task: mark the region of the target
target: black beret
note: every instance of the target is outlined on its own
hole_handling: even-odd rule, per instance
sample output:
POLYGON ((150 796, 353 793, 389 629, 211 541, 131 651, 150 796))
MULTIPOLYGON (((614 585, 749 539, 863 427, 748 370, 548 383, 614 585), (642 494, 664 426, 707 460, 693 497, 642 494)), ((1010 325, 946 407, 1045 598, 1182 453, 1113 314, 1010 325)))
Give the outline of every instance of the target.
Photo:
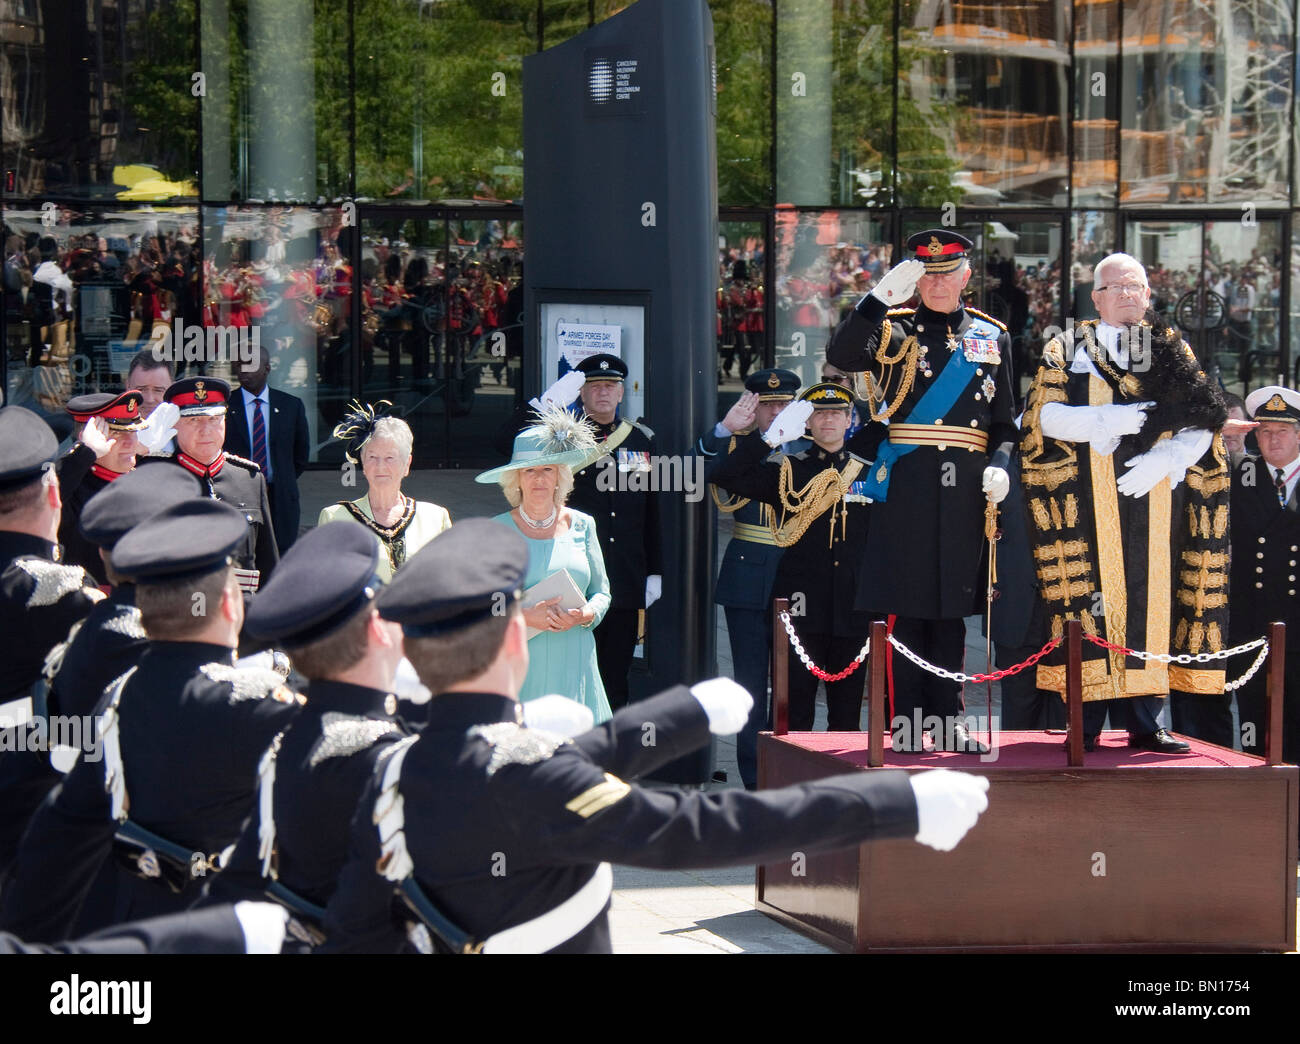
POLYGON ((530 557, 526 539, 513 529, 484 518, 463 520, 433 539, 402 566, 378 600, 380 615, 402 625, 406 636, 421 637, 454 632, 499 612, 519 595, 530 557))
POLYGON ((202 490, 189 473, 174 467, 149 467, 135 469, 114 480, 88 499, 80 514, 79 527, 83 536, 98 547, 111 551, 126 533, 166 508, 202 495, 202 490))
POLYGON ((746 391, 759 394, 761 402, 793 401, 800 385, 800 378, 789 370, 778 368, 753 371, 745 379, 744 384, 746 391))
POLYGON ((58 440, 48 424, 38 414, 19 406, 0 407, 0 490, 13 489, 31 482, 40 476, 46 465, 54 461, 58 452, 58 440))
POLYGON ((587 383, 599 381, 612 381, 621 383, 625 381, 629 371, 627 364, 620 357, 606 353, 601 353, 588 357, 580 362, 574 369, 584 374, 587 383))
POLYGON ((376 573, 380 544, 369 530, 353 520, 338 520, 318 526, 297 540, 277 565, 267 584, 253 597, 246 610, 245 631, 256 639, 286 645, 305 645, 325 637, 342 627, 373 599, 383 585, 376 573))
POLYGON ((111 564, 116 571, 141 583, 176 581, 209 574, 227 566, 234 551, 248 536, 248 521, 244 514, 228 504, 205 497, 193 497, 155 514, 125 534, 117 543, 111 555, 111 564))

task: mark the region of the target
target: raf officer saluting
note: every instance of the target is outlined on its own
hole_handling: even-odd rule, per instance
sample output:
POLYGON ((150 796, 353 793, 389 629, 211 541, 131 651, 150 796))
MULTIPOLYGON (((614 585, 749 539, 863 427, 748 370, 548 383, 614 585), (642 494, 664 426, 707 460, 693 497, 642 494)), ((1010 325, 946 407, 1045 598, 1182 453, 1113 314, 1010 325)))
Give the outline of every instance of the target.
POLYGON ((348 855, 349 827, 360 796, 388 747, 411 732, 400 716, 393 682, 402 654, 401 627, 380 618, 374 603, 384 584, 378 577, 380 547, 370 531, 351 519, 316 526, 289 549, 271 581, 250 601, 244 628, 250 636, 285 650, 297 671, 309 680, 304 709, 264 758, 259 772, 261 797, 226 867, 209 885, 217 897, 232 889, 257 894, 267 889, 317 930, 348 855))
POLYGON ((254 593, 279 560, 265 480, 255 463, 224 451, 226 417, 230 396, 230 385, 224 380, 207 376, 179 379, 166 390, 165 403, 173 404, 179 412, 175 422, 176 452, 170 456, 141 459, 153 467, 160 461, 170 461, 194 475, 204 493, 237 509, 244 515, 249 530, 235 555, 237 575, 242 589, 254 593))
MULTIPOLYGON (((889 618, 893 636, 931 663, 955 671, 964 659, 965 617, 982 610, 985 592, 983 519, 986 498, 999 503, 1009 491, 1008 465, 1017 431, 1014 425, 1009 336, 1002 323, 962 304, 962 293, 970 277, 970 240, 942 228, 914 234, 906 243, 913 255, 890 271, 835 330, 827 351, 828 361, 845 372, 866 371, 870 420, 890 424, 867 478, 866 492, 874 501, 858 596, 858 608, 889 618), (899 308, 918 290, 921 300, 918 308, 899 308)), ((911 721, 916 713, 938 716, 946 725, 935 742, 950 751, 983 752, 959 719, 963 710, 960 685, 931 675, 900 656, 893 657, 895 714, 911 721)), ((922 740, 912 724, 895 738, 896 749, 922 750, 922 740)))
POLYGON ((654 488, 656 449, 652 430, 642 423, 619 418, 618 409, 623 399, 628 368, 623 360, 607 353, 588 357, 575 368, 586 377, 580 393, 583 410, 595 422, 598 445, 587 466, 574 466, 574 487, 567 505, 594 518, 611 590, 611 607, 594 634, 598 664, 611 708, 616 710, 628 703, 628 675, 638 639, 638 611, 650 607, 663 593, 658 493, 654 488))
MULTIPOLYGON (((770 525, 772 508, 760 500, 734 496, 720 497, 715 486, 710 489, 720 511, 733 516, 733 532, 727 546, 717 580, 715 600, 725 611, 735 680, 755 697, 755 706, 737 738, 737 763, 744 786, 753 790, 757 784, 757 734, 768 727, 769 709, 767 697, 771 646, 770 610, 773 586, 783 551, 775 542, 770 525)), ((746 440, 761 440, 761 434, 798 392, 799 377, 787 369, 763 369, 745 377, 745 391, 724 418, 698 439, 697 450, 709 460, 706 475, 746 440)))
MULTIPOLYGON (((1276 620, 1286 624, 1286 671, 1283 722, 1283 759, 1295 764, 1300 755, 1300 564, 1300 429, 1300 392, 1272 385, 1252 392, 1246 399, 1247 414, 1257 423, 1256 436, 1261 456, 1245 458, 1233 472, 1230 496, 1231 531, 1230 638, 1233 645, 1266 635, 1268 625, 1276 620)), ((1253 754, 1264 752, 1266 671, 1261 670, 1237 692, 1242 749, 1253 754)))
MULTIPOLYGON (((15 719, 41 719, 46 715, 42 666, 47 655, 103 596, 81 567, 61 564, 57 536, 62 507, 54 466, 59 443, 50 427, 37 415, 21 407, 0 408, 0 630, 6 650, 0 660, 0 716, 15 719)), ((20 725, 1 730, 0 769, 0 884, 13 858, 28 818, 58 778, 43 752, 16 748, 20 725)))
POLYGON ((70 399, 65 409, 81 427, 76 446, 60 460, 58 468, 61 494, 64 503, 59 537, 64 549, 64 562, 82 566, 99 584, 107 583, 98 548, 86 540, 78 528, 78 520, 87 501, 110 483, 134 468, 138 451, 137 434, 148 423, 142 412, 143 396, 136 390, 120 394, 94 393, 70 399))
POLYGON ((137 666, 110 684, 99 704, 102 759, 81 758, 33 817, 3 898, 0 927, 32 941, 50 941, 69 936, 79 911, 81 932, 125 919, 175 911, 197 899, 199 879, 220 869, 222 851, 234 844, 253 803, 259 762, 268 745, 298 711, 300 699, 283 687, 281 676, 273 671, 236 667, 234 658, 245 610, 231 560, 247 533, 247 521, 234 507, 198 496, 169 507, 134 528, 116 544, 110 560, 114 570, 135 580, 142 625, 151 640, 137 666), (114 845, 115 834, 124 846, 123 863, 144 882, 119 869, 91 903, 85 899, 114 845))
POLYGON ((741 728, 751 699, 727 678, 678 687, 616 713, 609 722, 572 740, 522 724, 517 695, 528 667, 528 642, 518 600, 529 557, 525 538, 485 519, 461 521, 416 554, 380 596, 380 613, 402 625, 408 659, 433 693, 427 722, 420 734, 395 744, 360 803, 353 825, 352 856, 328 908, 328 949, 389 952, 401 947, 405 933, 392 917, 394 886, 453 952, 610 952, 608 910, 612 884, 611 860, 651 868, 718 867, 788 858, 791 849, 818 851, 853 846, 868 838, 911 837, 946 849, 955 845, 986 805, 986 779, 954 773, 856 772, 794 787, 754 793, 733 789, 707 795, 695 791, 643 789, 625 781, 741 728), (644 746, 645 725, 653 724, 658 743, 644 746))

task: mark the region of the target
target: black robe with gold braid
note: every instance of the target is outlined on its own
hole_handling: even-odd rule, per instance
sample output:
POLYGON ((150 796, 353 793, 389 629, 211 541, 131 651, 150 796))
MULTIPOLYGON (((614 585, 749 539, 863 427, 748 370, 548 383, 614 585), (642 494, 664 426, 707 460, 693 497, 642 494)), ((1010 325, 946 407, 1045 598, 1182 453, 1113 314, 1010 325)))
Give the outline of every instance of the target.
MULTIPOLYGON (((1080 619, 1086 633, 1097 634, 1116 645, 1158 653, 1196 653, 1222 650, 1227 634, 1228 500, 1229 474, 1222 437, 1218 432, 1227 416, 1221 394, 1200 369, 1190 348, 1160 320, 1150 330, 1150 365, 1142 372, 1118 372, 1096 341, 1094 320, 1079 325, 1074 351, 1089 351, 1102 376, 1073 372, 1062 342, 1054 338, 1045 346, 1043 363, 1032 385, 1022 426, 1022 471, 1035 563, 1052 635, 1061 637, 1066 619, 1080 619), (1154 402, 1140 433, 1123 437, 1115 453, 1102 457, 1087 444, 1044 437, 1040 417, 1043 405, 1094 406, 1154 402), (1120 495, 1115 484, 1131 459, 1187 427, 1216 431, 1210 449, 1187 470, 1185 481, 1172 491, 1167 477, 1143 498, 1120 495)), ((1171 689, 1200 694, 1222 693, 1225 676, 1220 664, 1167 665, 1108 651, 1086 640, 1083 646, 1084 700, 1167 694, 1171 689)), ((1064 647, 1060 647, 1038 665, 1038 687, 1065 692, 1064 647)))

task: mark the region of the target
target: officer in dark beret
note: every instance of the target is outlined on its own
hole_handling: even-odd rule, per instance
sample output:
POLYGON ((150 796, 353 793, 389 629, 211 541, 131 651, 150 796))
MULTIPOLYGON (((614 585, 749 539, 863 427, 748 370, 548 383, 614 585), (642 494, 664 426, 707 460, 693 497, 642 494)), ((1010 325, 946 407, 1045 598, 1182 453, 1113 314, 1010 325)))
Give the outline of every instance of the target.
POLYGON ((309 680, 306 706, 264 758, 260 768, 260 798, 227 867, 208 886, 212 896, 269 893, 291 907, 299 923, 318 933, 348 853, 349 826, 359 797, 389 746, 412 732, 401 718, 393 680, 402 655, 401 628, 378 615, 374 602, 381 589, 378 545, 369 531, 352 520, 340 520, 313 528, 289 549, 271 580, 250 602, 244 627, 250 636, 285 650, 298 672, 309 680))
POLYGON ((58 471, 63 508, 59 537, 64 550, 64 561, 81 566, 101 585, 107 584, 98 548, 86 541, 78 529, 78 520, 87 501, 111 482, 134 468, 139 447, 136 435, 147 423, 142 411, 143 396, 137 391, 128 391, 118 395, 107 393, 86 394, 69 400, 66 409, 78 426, 77 443, 59 462, 58 471))
POLYGON ((102 721, 99 750, 86 751, 33 818, 9 884, 0 900, 0 927, 30 941, 52 941, 122 920, 176 911, 196 900, 202 878, 221 869, 221 853, 236 841, 254 800, 258 763, 274 736, 287 726, 301 705, 274 671, 238 667, 234 659, 245 611, 232 560, 247 535, 247 518, 227 504, 201 497, 175 504, 135 527, 118 541, 111 556, 112 569, 134 581, 142 626, 151 640, 137 666, 110 684, 97 709, 102 721), (84 902, 115 843, 120 841, 117 890, 96 886, 96 904, 84 902))
POLYGON ((395 887, 414 911, 428 934, 453 952, 607 952, 611 949, 607 917, 612 881, 608 860, 653 868, 714 867, 787 858, 791 850, 824 851, 876 837, 911 837, 950 849, 985 807, 987 781, 960 774, 854 773, 796 787, 765 792, 649 790, 625 781, 709 743, 711 734, 734 734, 745 722, 752 700, 728 678, 677 687, 616 713, 609 722, 572 740, 522 724, 517 694, 528 667, 528 642, 518 600, 529 557, 525 539, 485 519, 457 523, 415 555, 380 597, 380 613, 402 625, 407 656, 434 695, 424 730, 393 745, 359 804, 353 826, 352 855, 328 908, 326 949, 359 952, 400 950, 408 935, 391 915, 395 887), (651 727, 657 743, 643 742, 651 727))
POLYGON ((166 461, 181 467, 194 476, 205 494, 231 505, 245 515, 248 533, 235 555, 237 572, 241 586, 248 593, 253 593, 279 560, 265 480, 257 464, 224 451, 226 417, 230 398, 230 384, 218 378, 201 376, 181 379, 169 386, 163 401, 174 405, 180 412, 175 422, 177 452, 166 456, 141 458, 152 467, 166 461))
POLYGON ((611 590, 611 607, 594 633, 598 664, 611 708, 617 710, 628 702, 628 674, 638 641, 638 612, 649 607, 662 595, 662 555, 658 495, 650 484, 631 481, 639 471, 649 480, 657 457, 653 431, 642 422, 619 417, 629 367, 617 355, 599 354, 585 359, 576 368, 586 379, 580 390, 582 407, 595 424, 599 446, 587 466, 574 466, 574 487, 567 505, 594 518, 611 590), (617 468, 616 476, 606 469, 617 468))
MULTIPOLYGON (((783 550, 770 596, 790 599, 792 622, 807 654, 821 669, 836 673, 855 660, 869 632, 871 616, 856 609, 861 558, 868 535, 869 506, 863 497, 852 492, 853 483, 866 468, 873 450, 871 430, 864 428, 850 442, 845 439, 854 400, 851 392, 839 385, 823 381, 805 390, 798 401, 780 412, 758 438, 747 440, 713 469, 710 477, 720 487, 771 506, 769 533, 774 544, 783 550), (813 439, 810 448, 794 453, 773 453, 779 446, 803 435, 805 422, 813 439), (797 512, 786 509, 785 500, 801 504, 797 512)), ((857 731, 860 727, 863 678, 857 673, 826 685, 829 731, 857 731)), ((808 732, 813 728, 818 680, 795 656, 790 656, 787 676, 791 730, 808 732)), ((770 603, 766 623, 771 628, 770 603)))
MULTIPOLYGON (((892 620, 892 635, 931 663, 955 672, 963 666, 966 617, 984 609, 986 586, 984 516, 986 501, 1000 502, 1010 490, 1008 467, 1016 438, 1009 335, 1003 323, 962 303, 962 293, 972 274, 968 254, 974 244, 959 234, 943 228, 921 231, 906 240, 910 256, 888 272, 836 328, 827 350, 827 361, 845 372, 866 372, 869 420, 887 424, 866 479, 865 494, 873 499, 872 524, 858 584, 858 608, 892 620), (919 292, 919 307, 907 304, 919 292)), ((915 725, 933 715, 945 724, 933 740, 940 748, 971 753, 985 750, 966 730, 960 684, 937 677, 899 656, 893 658, 894 748, 920 752, 924 741, 915 725)))
POLYGON ((62 508, 54 465, 59 447, 55 435, 39 416, 21 407, 0 408, 0 630, 6 651, 0 658, 0 815, 0 886, 16 852, 27 819, 59 776, 50 768, 45 750, 30 750, 20 739, 31 733, 17 722, 47 718, 42 666, 48 654, 103 596, 82 567, 62 564, 57 537, 62 508))
MULTIPOLYGON (((772 534, 772 507, 763 501, 729 495, 713 486, 710 492, 721 513, 731 515, 733 526, 717 579, 715 601, 724 608, 735 680, 755 697, 755 706, 745 727, 737 737, 737 762, 743 784, 750 790, 757 786, 757 732, 769 727, 768 686, 771 645, 770 612, 773 586, 782 554, 772 534)), ((698 439, 696 449, 706 460, 706 478, 742 443, 757 440, 799 390, 799 376, 785 369, 763 369, 747 375, 745 390, 723 419, 698 439)))

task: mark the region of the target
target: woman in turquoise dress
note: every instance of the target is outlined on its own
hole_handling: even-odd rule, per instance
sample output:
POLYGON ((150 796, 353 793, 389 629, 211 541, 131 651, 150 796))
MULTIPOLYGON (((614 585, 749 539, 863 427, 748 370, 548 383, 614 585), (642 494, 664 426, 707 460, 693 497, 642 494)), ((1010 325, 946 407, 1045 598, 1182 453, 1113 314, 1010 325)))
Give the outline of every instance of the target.
POLYGON ((561 410, 546 410, 541 423, 516 437, 511 463, 476 476, 479 482, 499 482, 512 509, 495 517, 494 521, 518 530, 529 542, 529 566, 524 585, 529 588, 561 570, 566 570, 586 602, 567 611, 559 606, 559 596, 522 608, 526 624, 536 631, 529 640, 529 668, 518 698, 523 701, 557 693, 580 702, 592 710, 597 724, 610 719, 611 712, 597 663, 593 629, 599 625, 610 605, 610 590, 593 518, 564 506, 573 485, 573 468, 596 450, 589 426, 561 410))

